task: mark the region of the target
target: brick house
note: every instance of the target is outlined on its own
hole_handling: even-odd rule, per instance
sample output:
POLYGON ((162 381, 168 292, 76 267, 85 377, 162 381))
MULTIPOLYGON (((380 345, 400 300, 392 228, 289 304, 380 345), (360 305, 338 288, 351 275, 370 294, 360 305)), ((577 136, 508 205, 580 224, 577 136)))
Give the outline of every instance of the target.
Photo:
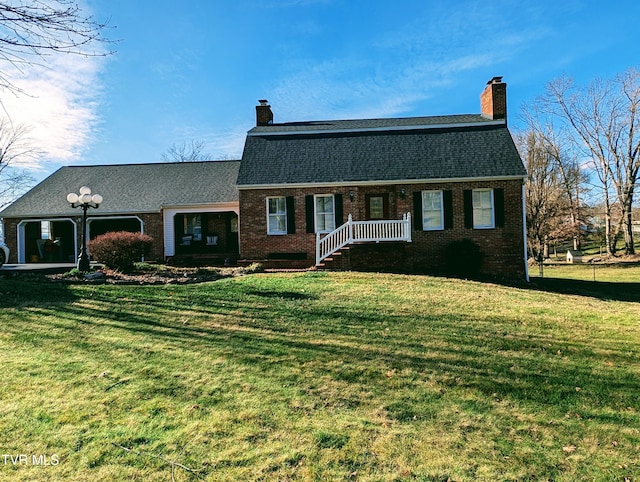
POLYGON ((143 232, 155 239, 149 259, 157 260, 170 259, 185 262, 205 262, 222 263, 227 259, 237 260, 238 256, 238 196, 235 184, 240 161, 165 163, 62 167, 0 213, 4 224, 5 241, 10 249, 10 262, 17 263, 39 262, 72 262, 76 259, 80 243, 81 223, 79 210, 72 208, 66 200, 67 192, 77 192, 81 186, 88 186, 103 197, 103 204, 88 213, 87 232, 88 240, 109 231, 123 231, 143 232))
POLYGON ((469 240, 480 248, 483 255, 482 272, 514 278, 527 278, 525 240, 524 195, 525 169, 507 127, 506 84, 497 76, 490 81, 481 95, 481 114, 407 118, 274 123, 271 109, 266 100, 256 107, 257 126, 248 132, 237 182, 240 205, 240 245, 243 259, 265 260, 275 266, 336 265, 358 270, 388 270, 414 272, 445 271, 450 260, 447 247, 456 241, 469 240))
POLYGON ((489 81, 481 96, 481 114, 426 117, 277 123, 266 100, 256 107, 257 126, 248 132, 241 161, 215 161, 209 162, 63 167, 1 212, 6 242, 11 251, 9 262, 73 261, 79 252, 80 213, 66 202, 66 193, 86 185, 103 196, 104 202, 89 214, 88 237, 116 230, 143 231, 156 239, 150 259, 208 263, 260 261, 268 266, 285 268, 323 266, 360 270, 419 272, 445 271, 457 253, 448 249, 463 239, 481 250, 481 272, 512 278, 527 278, 524 205, 524 184, 526 172, 507 127, 506 86, 498 76, 489 81))

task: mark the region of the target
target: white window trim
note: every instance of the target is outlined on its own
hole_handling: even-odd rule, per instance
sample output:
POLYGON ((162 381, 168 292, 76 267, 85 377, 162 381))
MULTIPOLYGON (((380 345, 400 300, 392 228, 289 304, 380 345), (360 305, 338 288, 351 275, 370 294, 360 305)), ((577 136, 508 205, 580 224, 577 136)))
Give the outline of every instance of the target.
MULTIPOLYGON (((74 230, 73 243, 74 241, 74 258, 77 258, 79 252, 78 239, 78 234, 81 229, 78 225, 78 221, 77 218, 44 218, 40 219, 30 219, 19 221, 17 228, 17 255, 19 264, 23 264, 27 262, 26 257, 26 249, 25 244, 26 240, 25 225, 31 222, 48 221, 53 222, 68 221, 72 223, 74 230)), ((88 219, 87 230, 87 234, 89 231, 89 223, 92 219, 88 219)))
POLYGON ((494 189, 490 188, 486 188, 482 189, 472 189, 472 202, 473 224, 473 229, 495 229, 495 208, 494 193, 494 189), (487 225, 481 225, 477 223, 475 213, 474 202, 474 197, 476 192, 489 192, 490 194, 491 223, 487 225))
POLYGON ((329 233, 336 229, 335 197, 333 194, 315 194, 314 197, 314 228, 316 233, 329 233), (333 228, 329 229, 319 230, 317 223, 317 214, 318 216, 316 199, 320 197, 331 197, 332 203, 332 213, 333 219, 333 228))
POLYGON ((287 235, 287 215, 286 196, 270 196, 266 198, 265 202, 266 204, 267 226, 267 235, 287 235), (283 231, 272 231, 270 227, 271 227, 270 218, 272 215, 277 216, 282 215, 277 213, 271 214, 269 211, 269 199, 284 199, 284 215, 285 219, 284 226, 285 226, 283 231))
POLYGON ((423 231, 435 231, 444 230, 444 199, 442 190, 424 190, 421 195, 422 197, 422 213, 421 211, 423 231), (425 193, 435 193, 437 192, 440 196, 440 225, 436 227, 427 227, 425 224, 425 220, 424 216, 425 210, 425 193))

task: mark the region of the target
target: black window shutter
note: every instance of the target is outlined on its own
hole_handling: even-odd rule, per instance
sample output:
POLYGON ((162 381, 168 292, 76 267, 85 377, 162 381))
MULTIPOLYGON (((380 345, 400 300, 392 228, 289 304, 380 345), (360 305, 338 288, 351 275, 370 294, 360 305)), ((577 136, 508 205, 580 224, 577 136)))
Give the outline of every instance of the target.
POLYGON ((295 221, 294 200, 294 196, 286 196, 286 210, 287 230, 287 234, 295 234, 295 221))
POLYGON ((336 228, 344 224, 343 201, 343 197, 341 193, 334 193, 335 213, 335 218, 336 228))
POLYGON ((463 195, 464 219, 465 224, 465 228, 473 228, 473 205, 472 190, 464 190, 463 195))
POLYGON ((176 214, 174 217, 174 229, 176 240, 176 244, 182 244, 182 238, 184 235, 184 215, 180 214, 176 214))
POLYGON ((443 198, 444 206, 443 204, 444 218, 444 229, 453 229, 453 194, 451 190, 443 190, 443 198))
POLYGON ((203 213, 199 216, 201 216, 201 229, 202 239, 206 240, 206 236, 209 234, 208 231, 208 225, 209 225, 208 221, 208 217, 206 213, 203 213))
POLYGON ((414 215, 413 213, 414 227, 415 230, 423 230, 423 226, 422 203, 422 191, 418 191, 413 193, 414 215))
POLYGON ((305 195, 305 207, 306 229, 306 233, 315 233, 314 210, 314 195, 305 195))
POLYGON ((498 188, 493 191, 494 196, 495 226, 498 227, 504 227, 505 218, 504 199, 504 189, 498 188))

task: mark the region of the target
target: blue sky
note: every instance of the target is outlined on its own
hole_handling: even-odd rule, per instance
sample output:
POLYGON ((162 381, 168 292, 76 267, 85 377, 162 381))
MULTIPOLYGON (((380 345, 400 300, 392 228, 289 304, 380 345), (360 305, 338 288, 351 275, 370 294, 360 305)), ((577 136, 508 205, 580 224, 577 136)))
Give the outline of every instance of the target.
POLYGON ((332 119, 417 116, 479 112, 479 95, 489 78, 500 74, 508 85, 509 124, 517 130, 521 105, 542 94, 546 82, 566 74, 585 84, 597 77, 610 78, 632 66, 640 66, 636 19, 640 18, 640 1, 581 1, 361 0, 187 0, 181 1, 81 0, 81 4, 99 20, 110 18, 114 55, 95 58, 67 56, 50 57, 48 66, 17 74, 17 81, 32 95, 16 97, 3 93, 3 104, 14 120, 32 126, 31 138, 42 154, 29 166, 39 180, 63 165, 157 162, 170 145, 193 139, 204 141, 213 158, 239 159, 246 132, 254 126, 257 99, 269 99, 277 122, 332 119))

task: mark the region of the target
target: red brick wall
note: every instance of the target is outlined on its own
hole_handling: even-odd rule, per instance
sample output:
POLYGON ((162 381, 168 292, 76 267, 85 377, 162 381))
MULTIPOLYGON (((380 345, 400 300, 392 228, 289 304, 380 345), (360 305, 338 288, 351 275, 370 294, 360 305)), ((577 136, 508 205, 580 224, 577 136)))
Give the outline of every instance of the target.
MULTIPOLYGON (((355 220, 365 220, 367 194, 388 194, 390 219, 401 219, 403 214, 409 212, 414 216, 413 192, 424 190, 451 190, 453 195, 453 228, 440 231, 416 231, 412 226, 412 243, 407 243, 404 249, 404 272, 427 272, 442 268, 444 247, 452 241, 468 238, 478 244, 485 255, 482 271, 491 274, 523 279, 525 271, 524 261, 522 203, 522 181, 477 181, 479 182, 427 184, 408 184, 384 186, 246 190, 240 190, 240 245, 241 257, 253 260, 266 259, 271 253, 307 253, 308 265, 313 265, 315 260, 315 234, 306 234, 305 196, 309 194, 326 194, 341 193, 343 198, 344 221, 350 212, 355 220), (465 228, 464 221, 463 190, 479 188, 504 189, 505 227, 479 230, 465 228), (294 196, 296 234, 280 235, 267 235, 266 196, 294 196), (349 191, 355 192, 354 202, 349 200, 349 191), (402 187, 406 194, 400 195, 402 187)), ((385 258, 378 253, 387 248, 370 250, 356 248, 349 254, 351 264, 364 268, 369 263, 376 270, 383 270, 379 260, 385 258)), ((394 270, 398 265, 398 259, 393 259, 394 270)))
POLYGON ((20 220, 11 218, 12 219, 4 219, 4 239, 5 243, 10 251, 9 260, 8 258, 7 263, 13 264, 18 262, 17 255, 17 225, 20 220))
POLYGON ((149 213, 147 214, 140 214, 138 215, 142 220, 144 224, 144 233, 152 237, 154 241, 149 256, 145 259, 148 261, 164 261, 164 245, 163 224, 162 213, 149 213))

